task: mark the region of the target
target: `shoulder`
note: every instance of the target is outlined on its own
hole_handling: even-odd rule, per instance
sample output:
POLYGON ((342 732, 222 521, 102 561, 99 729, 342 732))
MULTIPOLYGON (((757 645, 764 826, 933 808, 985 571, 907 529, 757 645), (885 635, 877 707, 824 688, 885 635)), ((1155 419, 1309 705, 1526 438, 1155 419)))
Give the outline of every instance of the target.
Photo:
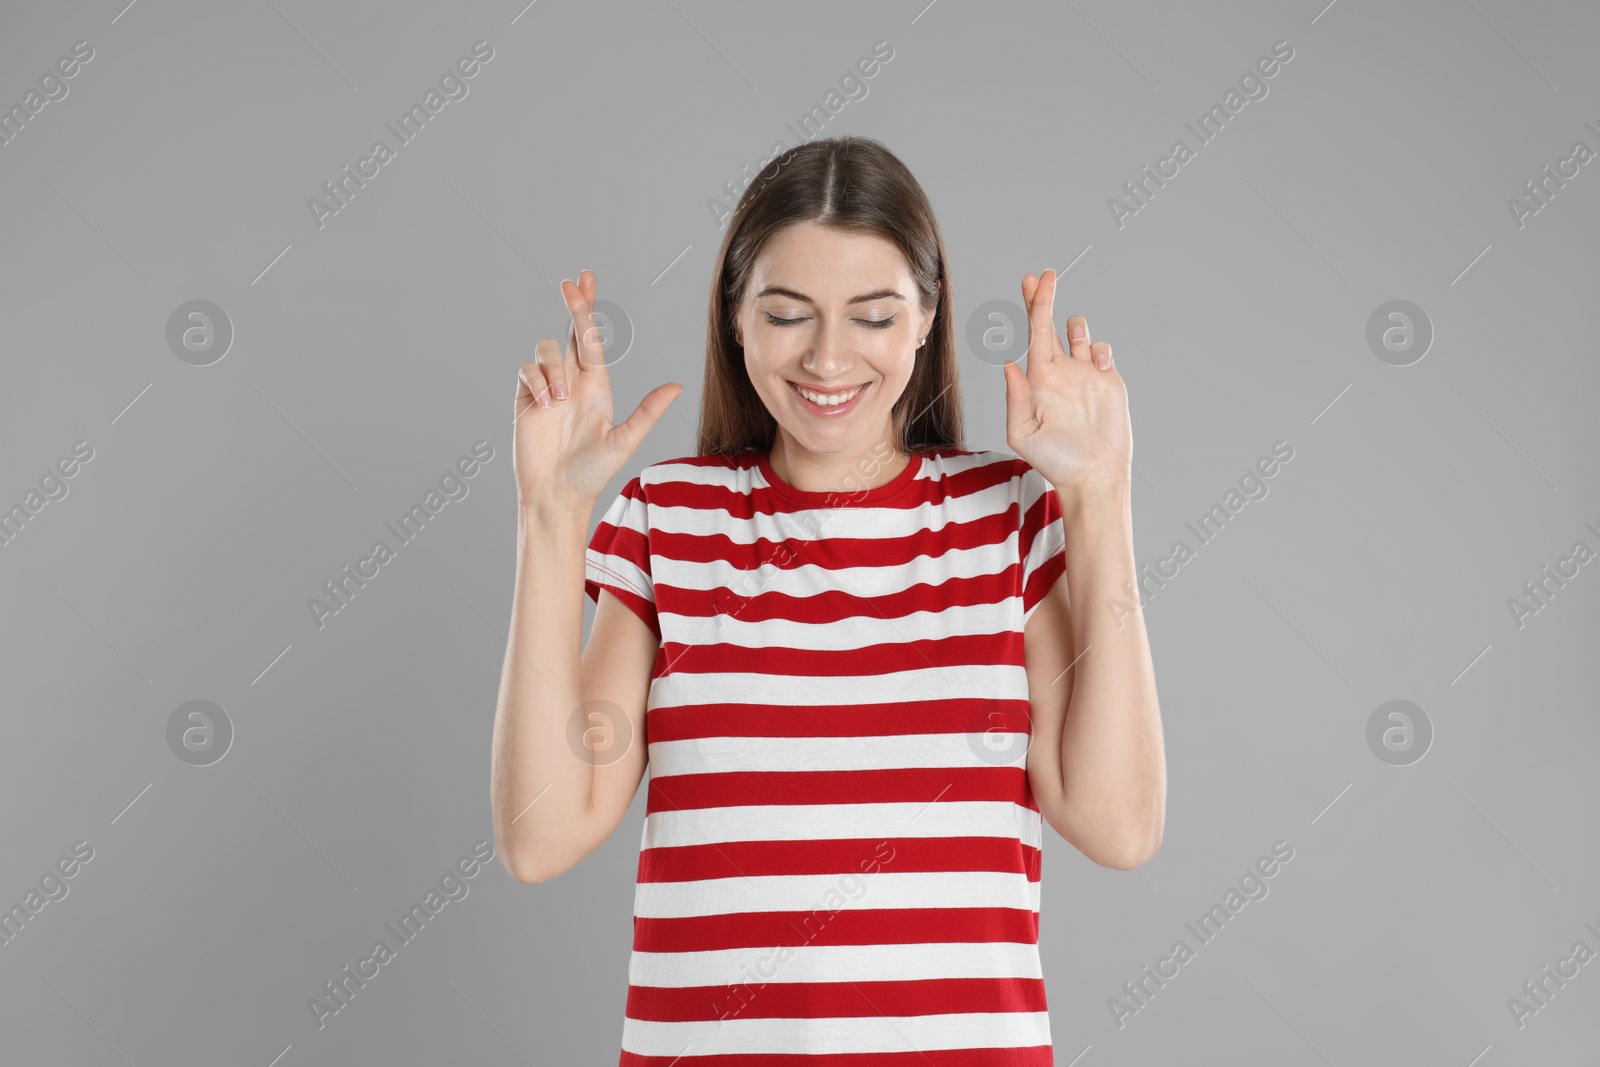
POLYGON ((1019 457, 1007 451, 991 449, 967 449, 940 448, 924 453, 924 459, 960 469, 969 469, 994 466, 1007 471, 1033 469, 1019 457))
POLYGON ((1034 499, 1042 492, 1045 482, 1042 476, 1023 459, 1007 451, 992 449, 953 449, 945 448, 924 454, 924 466, 931 468, 930 476, 948 480, 952 487, 963 486, 962 492, 971 492, 1006 485, 1011 499, 1034 499))
POLYGON ((757 463, 757 453, 751 449, 740 453, 678 456, 658 460, 643 467, 633 481, 638 492, 656 502, 668 501, 696 487, 709 486, 736 489, 749 478, 757 463))

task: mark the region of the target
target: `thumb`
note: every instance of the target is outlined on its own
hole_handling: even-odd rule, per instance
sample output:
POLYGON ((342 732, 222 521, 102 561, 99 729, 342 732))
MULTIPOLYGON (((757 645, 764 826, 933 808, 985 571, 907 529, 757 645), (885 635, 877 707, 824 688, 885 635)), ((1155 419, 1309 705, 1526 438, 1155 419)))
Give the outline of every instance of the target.
POLYGON ((1006 379, 1007 429, 1008 437, 1025 438, 1032 431, 1031 388, 1026 374, 1014 360, 1008 360, 1001 366, 1006 379))
POLYGON ((682 384, 671 382, 657 387, 647 394, 628 418, 614 427, 613 431, 620 451, 630 458, 670 405, 682 392, 682 384))

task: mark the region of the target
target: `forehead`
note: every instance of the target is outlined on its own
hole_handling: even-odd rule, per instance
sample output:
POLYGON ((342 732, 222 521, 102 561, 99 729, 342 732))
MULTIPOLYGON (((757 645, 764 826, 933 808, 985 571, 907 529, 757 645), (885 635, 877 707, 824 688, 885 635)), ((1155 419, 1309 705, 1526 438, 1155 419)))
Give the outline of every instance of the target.
POLYGON ((767 240, 753 265, 749 294, 756 294, 769 285, 799 292, 820 302, 845 301, 865 291, 892 287, 909 296, 913 289, 909 265, 896 244, 876 234, 846 231, 812 222, 787 226, 767 240))

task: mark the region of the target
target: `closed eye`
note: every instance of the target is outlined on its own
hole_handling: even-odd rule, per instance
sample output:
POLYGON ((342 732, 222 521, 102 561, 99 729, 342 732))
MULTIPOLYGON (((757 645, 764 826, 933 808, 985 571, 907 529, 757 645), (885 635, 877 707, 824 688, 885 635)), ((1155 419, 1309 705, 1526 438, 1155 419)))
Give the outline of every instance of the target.
MULTIPOLYGON (((883 320, 866 320, 858 319, 854 320, 870 328, 877 329, 888 329, 895 323, 897 316, 891 316, 883 320)), ((767 312, 766 317, 769 323, 779 326, 787 326, 806 321, 805 317, 787 318, 780 318, 767 312)))

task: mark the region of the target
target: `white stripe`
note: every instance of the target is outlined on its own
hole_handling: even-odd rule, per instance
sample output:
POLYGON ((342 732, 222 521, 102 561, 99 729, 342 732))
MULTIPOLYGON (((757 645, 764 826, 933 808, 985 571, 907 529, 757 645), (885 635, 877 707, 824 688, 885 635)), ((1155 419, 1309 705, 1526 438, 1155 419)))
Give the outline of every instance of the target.
POLYGON ((630 985, 667 988, 770 982, 859 982, 965 978, 1042 978, 1038 946, 1028 942, 941 942, 886 945, 798 946, 785 959, 776 946, 699 952, 656 953, 634 950, 628 972, 630 985))
POLYGON ((1037 849, 1042 843, 1041 814, 1010 801, 906 802, 799 805, 755 805, 655 811, 646 816, 645 847, 678 847, 740 841, 818 841, 847 839, 936 838, 976 836, 1018 840, 1037 849))
POLYGON ((1030 1047, 1050 1044, 1049 1013, 1001 1012, 888 1017, 873 1013, 862 1017, 815 1019, 779 1019, 738 1018, 700 1022, 652 1022, 624 1019, 622 1050, 640 1055, 679 1056, 678 1067, 691 1067, 697 1056, 803 1052, 812 1054, 926 1051, 954 1049, 1030 1047))
MULTIPOLYGON (((873 874, 765 875, 668 882, 638 882, 633 913, 638 918, 680 918, 718 916, 750 912, 789 911, 817 913, 813 926, 825 926, 830 914, 838 910, 960 908, 1011 908, 1039 913, 1040 884, 1022 874, 993 871, 895 872, 882 868, 873 874)), ((892 858, 881 866, 892 868, 892 858)))
POLYGON ((707 658, 690 648, 668 664, 669 673, 654 680, 649 695, 648 708, 722 702, 738 702, 780 706, 817 705, 844 706, 873 703, 930 701, 972 695, 1001 700, 1026 700, 1030 697, 1024 665, 958 665, 867 675, 792 675, 728 671, 693 673, 697 664, 707 665, 707 658))
MULTIPOLYGON (((651 501, 651 525, 667 533, 698 535, 726 534, 735 544, 752 545, 758 538, 810 540, 839 537, 883 539, 888 526, 913 531, 928 529, 930 517, 941 519, 944 524, 971 523, 1003 512, 1018 499, 1014 478, 957 496, 948 496, 939 502, 922 501, 912 506, 860 506, 803 508, 785 504, 790 510, 779 512, 756 512, 749 518, 736 518, 720 506, 674 505, 668 502, 675 495, 670 486, 657 490, 657 499, 651 501)), ((750 494, 753 482, 726 478, 728 489, 735 494, 750 494)), ((936 534, 943 526, 931 528, 936 534)))
MULTIPOLYGON (((745 570, 726 560, 684 561, 657 555, 652 559, 656 579, 665 585, 692 590, 726 589, 739 596, 752 597, 775 592, 803 597, 827 590, 840 590, 859 597, 882 597, 898 594, 920 584, 1001 574, 1020 557, 1019 532, 1013 529, 1002 541, 965 548, 952 548, 935 557, 922 555, 905 562, 877 565, 827 567, 805 561, 805 547, 795 549, 798 561, 783 567, 768 562, 755 570, 745 570)), ((741 522, 731 523, 724 518, 715 532, 730 534, 749 525, 741 522)), ((912 525, 889 536, 899 540, 917 527, 912 525)))
MULTIPOLYGON (((673 483, 722 489, 746 497, 757 487, 765 487, 757 465, 740 468, 662 461, 645 468, 640 474, 641 486, 653 491, 652 520, 658 528, 674 533, 726 534, 739 544, 754 543, 750 522, 732 522, 724 510, 663 505, 676 494, 673 483)), ((788 531, 781 536, 816 539, 824 536, 881 537, 885 519, 906 517, 914 530, 923 527, 925 503, 914 508, 855 506, 800 508, 785 502, 786 511, 757 517, 769 529, 788 531)), ((939 511, 949 522, 968 522, 1003 511, 1015 497, 1012 487, 1018 480, 1013 479, 946 499, 939 511)), ((1014 462, 1014 455, 986 449, 973 456, 925 457, 915 479, 919 483, 947 479, 959 473, 997 463, 1014 462)), ((1040 484, 1049 484, 1040 476, 1040 484)))
MULTIPOLYGON (((746 771, 854 771, 921 768, 982 768, 996 765, 975 759, 989 741, 995 751, 1012 745, 1020 758, 1027 745, 1028 735, 1020 730, 965 733, 932 733, 883 736, 743 737, 713 736, 650 743, 647 750, 652 777, 663 778, 676 773, 716 773, 746 771)), ((672 793, 671 783, 664 783, 668 796, 672 793)))
MULTIPOLYGON (((886 607, 867 607, 842 622, 815 623, 779 617, 745 618, 727 609, 711 616, 663 612, 660 616, 669 640, 687 644, 730 644, 746 648, 782 647, 832 651, 849 650, 877 644, 898 644, 966 635, 1011 633, 1021 609, 1020 583, 1016 595, 1007 595, 993 603, 950 606, 885 617, 876 612, 886 607)), ((734 594, 748 598, 771 592, 784 592, 792 596, 805 596, 836 589, 855 595, 863 590, 840 582, 803 589, 791 582, 773 583, 770 568, 765 576, 753 574, 749 581, 729 574, 734 594)), ((938 586, 953 575, 913 567, 904 582, 906 587, 924 582, 938 586)), ((679 586, 681 582, 663 580, 663 584, 679 586)))

